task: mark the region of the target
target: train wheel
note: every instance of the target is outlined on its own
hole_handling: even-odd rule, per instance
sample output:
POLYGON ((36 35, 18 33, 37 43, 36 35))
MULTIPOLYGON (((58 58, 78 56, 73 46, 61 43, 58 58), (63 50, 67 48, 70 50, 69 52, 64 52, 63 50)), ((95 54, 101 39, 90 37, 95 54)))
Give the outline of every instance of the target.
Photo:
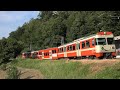
POLYGON ((90 59, 92 60, 96 58, 93 56, 89 56, 89 60, 90 59))

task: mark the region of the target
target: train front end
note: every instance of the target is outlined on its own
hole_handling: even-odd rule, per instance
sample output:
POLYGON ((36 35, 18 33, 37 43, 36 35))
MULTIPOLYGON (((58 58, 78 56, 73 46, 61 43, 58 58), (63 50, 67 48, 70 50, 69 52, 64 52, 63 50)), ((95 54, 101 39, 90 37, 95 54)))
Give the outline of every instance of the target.
POLYGON ((114 41, 114 34, 113 36, 112 32, 100 32, 96 34, 95 39, 96 44, 95 47, 96 57, 101 58, 112 58, 116 57, 116 49, 114 41))

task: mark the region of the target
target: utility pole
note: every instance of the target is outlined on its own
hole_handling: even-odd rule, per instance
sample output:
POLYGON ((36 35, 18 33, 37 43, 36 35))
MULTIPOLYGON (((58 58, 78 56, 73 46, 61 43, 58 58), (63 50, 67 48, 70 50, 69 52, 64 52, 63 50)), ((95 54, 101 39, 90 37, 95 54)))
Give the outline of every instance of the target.
POLYGON ((65 37, 61 36, 61 45, 65 44, 64 43, 64 38, 65 37))
POLYGON ((32 50, 32 46, 30 41, 30 52, 32 50))
MULTIPOLYGON (((29 49, 31 52, 32 48, 32 44, 30 32, 28 30, 29 34, 28 32, 29 36, 29 49)), ((29 25, 29 29, 30 31, 30 27, 29 25)))

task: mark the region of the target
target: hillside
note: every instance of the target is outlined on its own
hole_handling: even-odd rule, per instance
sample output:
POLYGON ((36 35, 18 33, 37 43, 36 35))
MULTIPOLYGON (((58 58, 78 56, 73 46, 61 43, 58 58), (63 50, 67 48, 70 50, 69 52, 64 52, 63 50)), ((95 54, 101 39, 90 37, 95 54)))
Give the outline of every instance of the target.
POLYGON ((120 11, 55 11, 57 12, 51 11, 41 11, 41 13, 39 14, 37 19, 32 19, 27 23, 20 27, 15 31, 10 33, 10 34, 9 38, 13 38, 17 40, 17 41, 21 41, 24 45, 24 47, 22 51, 35 50, 44 49, 50 47, 55 47, 61 45, 61 43, 67 43, 79 38, 93 34, 97 33, 99 30, 108 31, 112 31, 115 36, 120 35, 120 20, 116 17, 119 16, 120 16, 120 11))
POLYGON ((99 30, 106 31, 111 31, 114 35, 115 36, 120 35, 120 21, 118 17, 120 16, 120 11, 40 11, 37 18, 36 19, 32 19, 28 22, 27 23, 25 22, 22 26, 17 28, 18 29, 12 32, 11 32, 8 38, 2 38, 0 41, 0 64, 3 63, 5 63, 19 56, 22 52, 31 51, 49 48, 50 47, 55 47, 60 45, 64 43, 64 44, 72 41, 76 39, 90 35, 99 32, 99 30))
MULTIPOLYGON (((33 76, 33 79, 116 79, 120 79, 120 59, 112 60, 92 60, 94 61, 88 60, 70 60, 72 61, 58 60, 54 61, 48 60, 42 60, 44 61, 29 59, 27 59, 23 60, 19 59, 15 61, 14 61, 8 64, 11 65, 16 66, 20 68, 22 67, 24 69, 21 69, 24 73, 26 69, 30 71, 29 72, 27 75, 27 72, 22 75, 21 77, 25 76, 23 78, 33 76), (37 74, 35 73, 37 70, 37 74), (39 74, 38 72, 39 70, 39 74), (41 76, 42 74, 42 78, 41 76)), ((30 78, 28 79, 32 79, 32 78, 30 78)))

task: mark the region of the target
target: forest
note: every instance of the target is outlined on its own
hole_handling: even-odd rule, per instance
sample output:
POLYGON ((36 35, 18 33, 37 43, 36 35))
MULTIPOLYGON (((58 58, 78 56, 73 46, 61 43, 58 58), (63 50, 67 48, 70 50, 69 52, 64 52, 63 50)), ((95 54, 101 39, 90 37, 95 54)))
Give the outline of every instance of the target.
POLYGON ((67 43, 79 38, 84 37, 89 35, 94 34, 100 31, 100 30, 105 31, 109 31, 113 32, 114 36, 119 36, 120 34, 120 21, 119 19, 120 15, 120 11, 40 11, 37 18, 35 19, 32 18, 29 22, 25 22, 22 26, 17 28, 18 29, 10 33, 8 38, 4 38, 4 36, 0 41, 0 63, 8 62, 10 60, 15 58, 20 55, 21 55, 22 52, 37 50, 44 49, 52 47, 56 47, 60 45, 62 44, 60 43, 67 43))

